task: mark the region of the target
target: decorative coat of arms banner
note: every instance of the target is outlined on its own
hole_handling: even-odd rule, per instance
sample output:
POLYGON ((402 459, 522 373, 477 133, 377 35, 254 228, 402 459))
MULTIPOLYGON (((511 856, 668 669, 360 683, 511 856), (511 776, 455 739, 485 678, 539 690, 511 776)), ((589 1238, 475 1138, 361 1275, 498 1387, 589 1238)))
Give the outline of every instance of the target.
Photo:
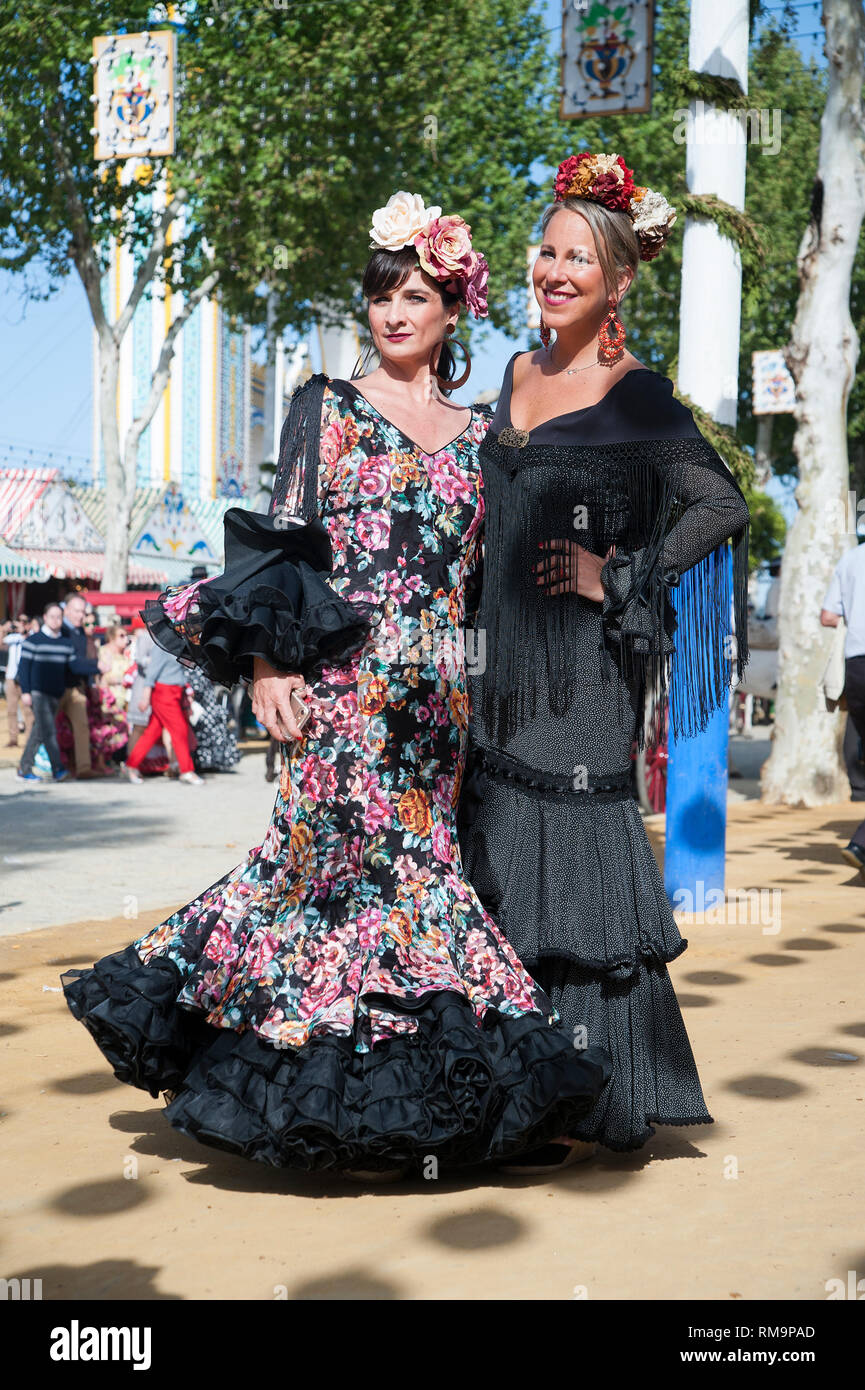
POLYGON ((794 380, 786 365, 783 350, 752 350, 752 415, 794 412, 796 398, 794 380))
POLYGON ((96 160, 148 156, 156 157, 173 155, 175 147, 174 92, 175 34, 173 30, 99 36, 93 39, 95 112, 94 127, 96 160))
POLYGON ((614 115, 629 112, 648 112, 651 108, 653 51, 654 0, 613 0, 608 4, 598 0, 563 0, 561 80, 562 92, 560 114, 563 119, 614 115))

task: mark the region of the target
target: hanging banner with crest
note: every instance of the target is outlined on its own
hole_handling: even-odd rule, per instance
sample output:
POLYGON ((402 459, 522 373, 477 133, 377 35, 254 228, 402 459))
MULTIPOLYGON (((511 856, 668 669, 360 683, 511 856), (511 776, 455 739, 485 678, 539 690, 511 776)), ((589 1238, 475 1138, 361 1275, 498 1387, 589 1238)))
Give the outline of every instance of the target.
POLYGON ((791 413, 795 411, 796 398, 795 381, 785 361, 783 349, 752 350, 752 413, 757 416, 778 413, 791 413))
POLYGON ((633 112, 647 112, 651 110, 654 24, 654 0, 563 0, 560 117, 564 119, 609 116, 633 112))
POLYGON ((175 150, 174 72, 176 38, 173 30, 96 36, 93 41, 95 159, 100 160, 147 156, 156 157, 173 155, 175 150))

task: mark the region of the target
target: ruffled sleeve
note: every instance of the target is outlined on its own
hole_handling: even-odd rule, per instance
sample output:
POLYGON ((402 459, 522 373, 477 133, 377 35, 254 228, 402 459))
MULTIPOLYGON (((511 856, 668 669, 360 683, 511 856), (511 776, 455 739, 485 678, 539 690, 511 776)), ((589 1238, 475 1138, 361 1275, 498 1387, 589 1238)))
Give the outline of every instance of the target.
POLYGON ((326 663, 340 664, 351 656, 369 633, 369 605, 342 600, 325 580, 332 567, 330 541, 321 520, 294 524, 234 507, 225 513, 225 570, 221 575, 186 586, 169 588, 145 605, 143 618, 155 642, 188 665, 199 666, 212 681, 229 687, 244 679, 251 681, 255 657, 262 657, 281 672, 311 676, 326 663))
POLYGON ((318 514, 320 422, 325 378, 318 376, 296 391, 283 430, 270 514, 261 514, 234 507, 225 512, 225 567, 222 574, 184 586, 171 586, 145 605, 142 618, 155 642, 188 666, 198 667, 214 682, 228 687, 253 678, 255 657, 262 657, 280 672, 312 677, 325 664, 343 664, 357 649, 369 634, 371 605, 341 598, 327 581, 333 566, 330 538, 318 514))
POLYGON ((705 460, 681 468, 676 488, 679 517, 657 548, 649 546, 624 553, 618 550, 601 569, 601 581, 604 589, 603 614, 611 635, 619 639, 628 635, 637 640, 650 641, 652 633, 666 647, 650 617, 660 600, 679 584, 682 576, 729 539, 744 537, 751 515, 741 490, 716 454, 718 471, 708 469, 705 460))
POLYGON ((657 565, 647 570, 645 564, 645 548, 626 553, 618 553, 607 561, 600 574, 604 591, 602 614, 608 638, 616 644, 628 640, 636 653, 647 654, 657 651, 662 657, 674 651, 672 636, 675 626, 669 591, 680 579, 676 569, 663 570, 657 565))

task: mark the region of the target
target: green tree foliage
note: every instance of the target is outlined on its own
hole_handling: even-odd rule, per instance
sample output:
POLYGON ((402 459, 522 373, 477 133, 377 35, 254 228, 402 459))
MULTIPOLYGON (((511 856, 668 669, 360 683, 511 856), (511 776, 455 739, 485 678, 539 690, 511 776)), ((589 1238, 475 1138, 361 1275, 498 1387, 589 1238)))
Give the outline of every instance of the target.
POLYGON ((209 63, 195 78, 236 112, 236 126, 222 120, 204 139, 201 194, 209 236, 226 268, 223 280, 228 303, 249 320, 261 315, 261 284, 277 290, 279 325, 306 326, 314 302, 356 308, 359 277, 369 253, 370 216, 398 187, 421 193, 427 203, 464 216, 494 270, 488 290, 492 322, 514 329, 513 287, 525 280, 526 208, 535 209, 542 194, 531 169, 543 140, 553 72, 540 0, 352 0, 330 5, 287 2, 286 7, 222 5, 208 40, 209 63))
MULTIPOLYGON (((371 212, 401 186, 465 217, 495 270, 489 294, 493 322, 512 328, 512 290, 525 276, 525 221, 513 211, 536 206, 540 193, 530 170, 543 138, 553 72, 540 0, 284 0, 281 4, 221 3, 179 6, 178 149, 170 160, 153 160, 155 180, 167 166, 172 187, 188 197, 185 233, 174 238, 170 272, 176 289, 196 284, 207 269, 218 269, 225 306, 251 323, 264 320, 264 291, 277 290, 278 326, 308 327, 322 302, 340 308, 356 304, 359 276, 368 255, 371 212)), ((93 163, 91 134, 91 39, 96 34, 164 27, 149 4, 96 1, 88 5, 55 7, 24 3, 0 17, 0 82, 4 95, 0 123, 0 265, 45 270, 52 285, 69 271, 81 239, 95 242, 104 269, 108 231, 143 252, 154 232, 147 188, 120 183, 115 162, 93 163)))

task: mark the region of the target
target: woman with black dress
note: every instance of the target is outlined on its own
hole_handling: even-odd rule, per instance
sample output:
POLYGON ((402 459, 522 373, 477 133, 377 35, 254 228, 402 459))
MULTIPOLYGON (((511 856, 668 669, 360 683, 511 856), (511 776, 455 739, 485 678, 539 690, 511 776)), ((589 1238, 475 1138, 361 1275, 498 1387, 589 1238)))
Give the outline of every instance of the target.
POLYGON ((481 448, 487 518, 482 592, 476 626, 485 636, 485 669, 471 679, 470 756, 459 815, 465 870, 483 902, 573 1032, 576 1045, 600 1046, 613 1056, 613 1075, 588 1116, 571 1133, 519 1162, 526 1172, 590 1156, 597 1141, 614 1150, 639 1149, 654 1133, 653 1124, 711 1124, 686 1031, 666 967, 688 944, 680 937, 632 790, 631 751, 659 727, 668 690, 672 725, 681 736, 696 730, 726 701, 733 650, 739 675, 745 662, 748 507, 728 468, 697 429, 691 412, 674 398, 672 383, 623 350, 624 330, 614 311, 642 260, 651 259, 662 248, 676 215, 661 195, 635 185, 621 157, 585 153, 560 165, 555 202, 546 212, 533 284, 542 312, 542 349, 510 359, 493 422, 481 448), (651 730, 644 727, 646 692, 655 694, 651 730), (679 585, 678 627, 670 593, 679 585), (733 536, 732 580, 727 541, 733 536))

